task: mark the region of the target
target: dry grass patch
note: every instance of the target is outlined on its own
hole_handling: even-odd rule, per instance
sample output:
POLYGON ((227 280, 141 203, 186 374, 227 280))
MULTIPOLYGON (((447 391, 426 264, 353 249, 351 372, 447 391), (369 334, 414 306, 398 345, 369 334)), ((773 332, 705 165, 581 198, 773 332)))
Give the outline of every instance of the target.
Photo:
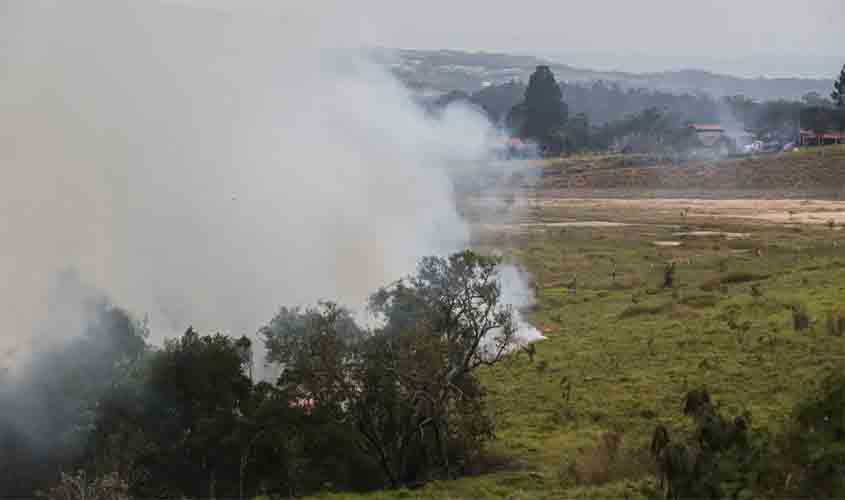
POLYGON ((654 462, 645 448, 627 448, 623 446, 623 435, 616 432, 610 431, 603 434, 595 447, 579 454, 573 462, 569 463, 562 469, 560 474, 562 480, 572 479, 577 486, 597 486, 624 480, 636 480, 654 474, 655 469, 654 462))

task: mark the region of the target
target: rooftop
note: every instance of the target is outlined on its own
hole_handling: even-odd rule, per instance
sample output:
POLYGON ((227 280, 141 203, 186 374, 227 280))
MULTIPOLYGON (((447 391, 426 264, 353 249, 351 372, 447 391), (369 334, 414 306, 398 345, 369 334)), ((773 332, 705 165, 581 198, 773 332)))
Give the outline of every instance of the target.
POLYGON ((697 131, 702 132, 724 132, 724 128, 718 124, 690 124, 689 127, 697 131))

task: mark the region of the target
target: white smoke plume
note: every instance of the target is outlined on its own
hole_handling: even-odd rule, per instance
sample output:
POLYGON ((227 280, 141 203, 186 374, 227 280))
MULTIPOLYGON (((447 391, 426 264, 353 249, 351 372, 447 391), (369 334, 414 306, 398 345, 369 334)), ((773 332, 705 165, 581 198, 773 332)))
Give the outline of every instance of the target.
MULTIPOLYGON (((74 268, 85 281, 109 295, 115 304, 149 318, 152 335, 177 335, 191 324, 200 330, 252 335, 283 304, 309 304, 323 297, 355 305, 378 287, 412 271, 420 256, 455 251, 468 245, 467 225, 456 212, 449 169, 484 158, 490 134, 485 119, 466 109, 453 109, 435 121, 416 108, 406 90, 385 71, 349 51, 323 51, 339 38, 343 19, 323 1, 321 9, 296 5, 269 16, 259 11, 227 12, 146 1, 112 0, 5 0, 0 8, 0 211, 0 350, 30 344, 52 276, 63 269, 74 268)), ((51 335, 71 335, 71 328, 40 335, 38 341, 49 344, 51 335)))

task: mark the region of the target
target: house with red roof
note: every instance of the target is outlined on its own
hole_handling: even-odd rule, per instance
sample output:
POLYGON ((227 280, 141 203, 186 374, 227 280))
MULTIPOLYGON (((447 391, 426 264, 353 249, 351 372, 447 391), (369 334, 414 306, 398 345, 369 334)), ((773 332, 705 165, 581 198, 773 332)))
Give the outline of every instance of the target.
POLYGON ((800 139, 799 143, 801 146, 810 145, 821 145, 840 144, 845 143, 845 132, 827 132, 820 134, 811 130, 801 129, 800 132, 800 139))

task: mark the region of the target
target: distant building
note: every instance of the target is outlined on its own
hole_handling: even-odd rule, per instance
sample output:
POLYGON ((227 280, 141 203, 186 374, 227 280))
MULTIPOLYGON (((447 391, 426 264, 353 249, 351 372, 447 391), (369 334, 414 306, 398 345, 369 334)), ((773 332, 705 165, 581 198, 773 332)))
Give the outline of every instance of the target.
POLYGON ((800 131, 800 138, 799 145, 803 146, 808 145, 828 145, 832 144, 845 143, 845 132, 827 132, 823 134, 818 134, 810 130, 802 129, 800 131))
POLYGON ((696 136, 701 144, 707 147, 714 147, 725 135, 725 130, 721 125, 715 124, 690 124, 689 128, 695 132, 696 136))
POLYGON ((735 143, 726 133, 725 129, 720 124, 690 124, 689 127, 694 133, 699 143, 699 149, 711 154, 715 153, 721 156, 727 156, 736 149, 735 143))

